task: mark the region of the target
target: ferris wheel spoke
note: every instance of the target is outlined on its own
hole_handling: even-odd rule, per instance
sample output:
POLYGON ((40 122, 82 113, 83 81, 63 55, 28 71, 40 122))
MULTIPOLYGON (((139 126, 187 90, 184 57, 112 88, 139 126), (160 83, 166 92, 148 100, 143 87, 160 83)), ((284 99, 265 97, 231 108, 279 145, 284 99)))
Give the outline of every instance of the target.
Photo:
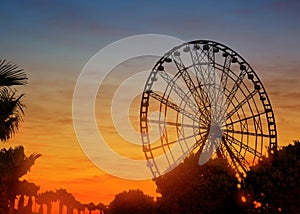
POLYGON ((235 108, 231 110, 226 116, 226 120, 231 117, 234 113, 238 112, 239 110, 240 109, 251 99, 259 92, 256 90, 253 91, 246 97, 241 101, 240 102, 237 106, 233 107, 235 108))
POLYGON ((228 77, 229 75, 230 69, 232 58, 232 56, 231 55, 227 55, 225 58, 223 67, 220 81, 221 89, 223 89, 223 94, 225 90, 226 89, 228 77))
POLYGON ((207 54, 208 62, 209 62, 208 65, 209 83, 213 86, 215 87, 216 85, 216 67, 215 58, 215 54, 213 50, 215 48, 211 47, 210 47, 206 54, 207 54))
POLYGON ((163 124, 173 126, 181 127, 196 128, 201 129, 201 128, 203 129, 207 127, 199 127, 199 125, 186 124, 182 123, 172 122, 164 121, 149 119, 148 118, 147 122, 157 124, 163 124))
POLYGON ((226 140, 227 138, 229 142, 232 143, 242 149, 247 150, 245 151, 249 152, 255 156, 261 156, 262 154, 255 149, 245 144, 239 140, 238 140, 235 138, 225 133, 224 133, 226 140))
POLYGON ((159 74, 173 91, 181 98, 181 100, 185 102, 191 109, 195 113, 197 113, 199 109, 198 108, 196 104, 189 99, 187 99, 187 93, 184 92, 182 88, 178 85, 174 79, 175 78, 177 78, 176 75, 173 79, 167 72, 163 71, 160 71, 159 74))
POLYGON ((209 71, 202 66, 208 66, 209 62, 206 56, 207 56, 205 51, 203 50, 201 50, 200 54, 199 52, 196 48, 192 48, 192 49, 190 52, 192 61, 194 66, 195 74, 196 74, 199 85, 202 83, 206 86, 210 84, 212 82, 208 81, 208 80, 207 76, 209 71))
POLYGON ((219 145, 216 151, 218 157, 224 159, 225 159, 225 156, 222 150, 221 145, 219 145))
POLYGON ((226 147, 224 143, 223 143, 221 144, 220 144, 217 150, 218 153, 217 154, 219 153, 220 156, 218 156, 225 159, 227 158, 229 162, 228 163, 232 165, 235 169, 238 169, 239 167, 235 160, 235 159, 231 154, 230 156, 229 153, 230 152, 228 152, 226 147), (229 156, 228 158, 228 154, 229 155, 229 156))
MULTIPOLYGON (((196 138, 197 136, 201 136, 201 134, 203 134, 207 131, 204 131, 196 134, 190 135, 189 136, 180 138, 176 140, 170 142, 166 141, 167 142, 161 142, 161 145, 153 147, 151 147, 151 150, 161 149, 165 147, 170 146, 176 143, 181 143, 179 142, 185 141, 192 138, 196 138)), ((198 141, 197 139, 196 143, 198 141)))
POLYGON ((222 127, 222 128, 224 127, 228 127, 234 125, 234 124, 242 122, 253 119, 257 117, 259 117, 264 114, 266 113, 264 112, 259 113, 254 115, 248 116, 250 117, 241 118, 237 120, 233 121, 229 123, 224 124, 222 127))
POLYGON ((234 162, 238 163, 238 167, 239 167, 245 172, 247 172, 250 167, 249 168, 249 164, 246 160, 239 152, 234 146, 229 143, 223 138, 222 140, 226 149, 226 150, 231 158, 233 162, 234 162))
POLYGON ((192 114, 188 112, 184 109, 180 107, 176 104, 160 95, 152 91, 148 92, 150 96, 163 104, 164 104, 168 107, 181 114, 187 117, 196 122, 198 122, 199 118, 200 117, 196 114, 192 114))
POLYGON ((186 158, 184 157, 186 157, 194 150, 198 147, 199 147, 199 151, 197 152, 202 151, 203 148, 205 144, 205 141, 203 139, 205 138, 201 138, 197 140, 196 141, 192 146, 191 145, 189 149, 188 147, 188 150, 184 152, 183 153, 176 161, 175 163, 174 161, 174 166, 176 166, 180 163, 182 163, 180 162, 186 158))
POLYGON ((189 91, 192 95, 198 107, 200 112, 205 115, 206 119, 209 119, 209 111, 206 106, 207 105, 206 100, 206 95, 203 89, 202 89, 199 84, 199 90, 197 90, 197 88, 188 71, 188 68, 186 68, 181 59, 179 56, 173 56, 173 59, 176 66, 179 71, 181 76, 185 83, 189 91))
POLYGON ((204 74, 202 77, 204 78, 202 80, 205 84, 206 82, 206 89, 207 89, 209 93, 211 98, 212 98, 211 89, 213 85, 214 87, 216 83, 215 80, 215 65, 214 54, 212 48, 213 47, 209 47, 208 50, 204 51, 206 50, 201 51, 204 53, 204 57, 202 59, 207 62, 206 65, 207 67, 203 69, 201 69, 204 74), (206 57, 206 61, 205 59, 206 57))
POLYGON ((229 130, 224 130, 224 132, 235 133, 235 134, 248 135, 255 136, 264 137, 268 137, 269 139, 270 135, 258 133, 247 132, 243 131, 232 130, 228 129, 229 130))
POLYGON ((230 89, 230 94, 228 95, 226 100, 225 105, 227 105, 226 108, 226 112, 228 108, 228 106, 232 103, 232 99, 236 96, 235 95, 240 87, 241 84, 246 74, 246 71, 244 70, 242 70, 238 77, 238 78, 235 82, 231 90, 230 89))
POLYGON ((222 70, 220 81, 220 89, 218 91, 216 98, 221 105, 223 105, 224 100, 224 96, 227 84, 229 74, 230 70, 231 63, 232 59, 232 56, 228 54, 225 58, 224 63, 221 70, 222 70))
POLYGON ((199 86, 200 85, 205 87, 206 94, 208 95, 210 106, 216 106, 217 101, 216 82, 215 65, 215 61, 214 48, 210 47, 209 49, 209 46, 207 50, 203 50, 199 53, 196 48, 192 48, 192 51, 190 51, 191 57, 196 75, 199 86))
MULTIPOLYGON (((216 72, 215 55, 211 46, 207 52, 208 61, 210 62, 207 69, 208 69, 209 81, 208 91, 210 103, 211 103, 212 107, 211 107, 215 113, 212 114, 215 115, 216 115, 220 113, 220 110, 221 104, 218 99, 220 98, 218 98, 220 91, 220 89, 216 81, 217 80, 216 76, 216 72)), ((216 119, 218 118, 213 118, 216 119)))

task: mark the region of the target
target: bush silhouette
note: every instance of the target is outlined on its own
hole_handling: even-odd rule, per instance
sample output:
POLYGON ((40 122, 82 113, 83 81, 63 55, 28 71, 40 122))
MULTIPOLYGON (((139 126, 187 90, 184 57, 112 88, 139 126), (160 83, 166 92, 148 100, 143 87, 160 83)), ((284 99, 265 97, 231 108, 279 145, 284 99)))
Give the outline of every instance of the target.
POLYGON ((134 213, 137 214, 152 214, 154 211, 154 206, 155 204, 153 198, 149 196, 144 194, 142 191, 138 190, 128 190, 130 191, 125 191, 116 195, 113 201, 110 203, 109 208, 109 213, 112 214, 121 214, 119 213, 126 214, 130 214, 134 213))

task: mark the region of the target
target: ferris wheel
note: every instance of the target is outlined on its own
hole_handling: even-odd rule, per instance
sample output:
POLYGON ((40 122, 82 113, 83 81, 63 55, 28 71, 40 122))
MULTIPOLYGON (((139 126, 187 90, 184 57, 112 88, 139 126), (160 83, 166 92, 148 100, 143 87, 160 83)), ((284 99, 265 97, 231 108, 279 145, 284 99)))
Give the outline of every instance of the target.
POLYGON ((211 158, 218 157, 226 158, 238 173, 246 173, 251 165, 255 164, 263 155, 272 154, 277 150, 277 134, 273 110, 265 88, 253 69, 240 55, 230 48, 217 42, 205 40, 198 40, 185 43, 173 48, 157 61, 148 78, 143 92, 140 109, 140 130, 144 153, 147 160, 147 164, 155 178, 173 169, 192 153, 199 153, 199 164, 203 164, 211 158))

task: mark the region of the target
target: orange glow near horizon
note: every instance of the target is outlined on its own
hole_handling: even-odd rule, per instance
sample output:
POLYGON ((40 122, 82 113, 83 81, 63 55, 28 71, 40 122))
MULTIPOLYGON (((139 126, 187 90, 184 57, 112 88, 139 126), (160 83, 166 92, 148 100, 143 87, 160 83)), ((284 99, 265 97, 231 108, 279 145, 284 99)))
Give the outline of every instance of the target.
MULTIPOLYGON (((41 153, 42 157, 37 160, 31 171, 24 178, 40 186, 40 191, 53 190, 64 188, 75 196, 75 198, 83 203, 87 203, 91 202, 108 204, 113 200, 115 195, 126 190, 133 189, 139 189, 152 196, 157 196, 155 183, 151 180, 141 181, 132 181, 118 178, 107 174, 95 166, 86 156, 82 150, 76 137, 72 122, 72 96, 77 76, 62 76, 60 80, 50 77, 46 78, 28 73, 30 84, 20 89, 27 93, 24 102, 26 105, 24 121, 20 127, 20 131, 3 146, 7 147, 13 147, 17 145, 24 145, 26 154, 37 153, 41 153), (45 87, 45 85, 52 85, 56 87, 45 87)), ((297 102, 293 97, 297 89, 288 87, 289 82, 280 82, 277 77, 267 76, 261 75, 266 68, 261 67, 257 72, 261 77, 262 81, 268 92, 275 114, 278 132, 279 146, 284 146, 299 138, 294 130, 299 130, 300 126, 296 121, 296 118, 300 118, 300 113, 297 108, 297 102), (289 90, 286 95, 280 92, 284 89, 289 90)), ((143 159, 143 154, 137 145, 131 145, 128 147, 119 147, 120 144, 124 145, 124 141, 117 134, 109 117, 104 123, 99 124, 99 128, 112 148, 120 154, 130 158, 139 159, 143 159)), ((139 110, 139 100, 137 97, 130 108, 133 126, 138 122, 139 110), (135 111, 138 115, 133 115, 135 111)), ((96 100, 96 119, 108 115, 110 108, 101 108, 102 101, 96 100)), ((98 97, 106 98, 112 95, 107 92, 113 88, 107 88, 105 93, 99 92, 98 97)), ((108 99, 106 106, 110 104, 108 99)), ((138 130, 138 126, 133 127, 138 130)))
MULTIPOLYGON (((140 189, 149 195, 156 196, 155 185, 152 180, 140 181, 131 181, 118 178, 108 175, 90 162, 81 149, 75 135, 71 120, 71 109, 61 111, 59 118, 53 119, 56 113, 49 115, 35 109, 30 101, 26 99, 27 103, 25 122, 21 124, 20 132, 8 142, 4 144, 7 147, 19 145, 24 145, 26 154, 35 153, 41 153, 42 157, 37 160, 30 173, 24 178, 35 183, 41 187, 40 191, 51 190, 55 191, 56 189, 65 188, 75 196, 77 200, 87 203, 91 201, 96 202, 101 202, 107 204, 113 200, 115 194, 130 189, 140 189), (37 123, 35 120, 42 116, 37 123), (56 123, 55 127, 52 122, 56 123)), ((298 114, 298 112, 291 112, 291 115, 286 112, 284 120, 280 114, 276 115, 278 125, 279 139, 286 139, 279 142, 280 146, 286 145, 291 142, 295 136, 291 134, 297 124, 281 122, 287 120, 292 120, 293 114, 298 114)), ((275 113, 284 111, 279 107, 281 103, 272 102, 275 106, 275 113)), ((26 96, 31 98, 31 94, 34 92, 29 91, 26 96)), ((272 100, 277 101, 276 96, 271 96, 272 100)), ((71 96, 71 94, 64 94, 65 98, 71 96)), ((55 108, 55 106, 49 106, 49 108, 55 108)), ((115 139, 111 138, 112 142, 115 139)))

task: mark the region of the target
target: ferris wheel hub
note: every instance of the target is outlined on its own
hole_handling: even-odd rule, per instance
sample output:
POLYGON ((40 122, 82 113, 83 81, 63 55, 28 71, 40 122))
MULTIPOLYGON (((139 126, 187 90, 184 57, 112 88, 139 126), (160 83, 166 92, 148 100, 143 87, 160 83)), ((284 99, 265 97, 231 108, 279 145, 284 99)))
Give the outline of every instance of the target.
POLYGON ((216 123, 212 123, 210 127, 210 128, 209 132, 212 139, 218 139, 222 138, 223 132, 220 125, 216 123))

